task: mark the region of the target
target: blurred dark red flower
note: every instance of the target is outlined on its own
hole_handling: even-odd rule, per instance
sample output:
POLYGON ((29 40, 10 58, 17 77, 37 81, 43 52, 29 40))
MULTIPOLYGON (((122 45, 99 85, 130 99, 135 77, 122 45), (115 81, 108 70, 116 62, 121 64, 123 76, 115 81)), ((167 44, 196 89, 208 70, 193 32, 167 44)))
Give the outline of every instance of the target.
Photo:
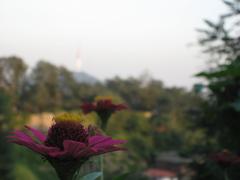
POLYGON ((220 152, 210 155, 210 160, 214 161, 217 164, 223 168, 225 168, 229 167, 233 165, 237 165, 240 164, 240 157, 237 155, 227 150, 222 150, 224 151, 220 152))
POLYGON ((84 113, 87 114, 93 111, 94 111, 98 113, 104 111, 108 111, 112 113, 116 111, 118 111, 122 110, 127 109, 127 106, 123 104, 113 104, 112 100, 110 99, 102 99, 104 100, 99 100, 93 103, 85 103, 81 105, 81 107, 84 113))
POLYGON ((115 111, 119 111, 129 108, 124 104, 114 104, 111 99, 103 99, 99 100, 95 101, 97 102, 89 103, 85 103, 81 105, 81 109, 82 109, 84 114, 87 114, 91 112, 96 112, 101 119, 102 121, 102 126, 104 130, 105 128, 108 120, 112 113, 117 112, 115 111))
POLYGON ((66 180, 71 179, 76 170, 80 168, 81 165, 91 157, 102 154, 115 151, 124 150, 124 148, 116 145, 125 143, 125 140, 114 140, 110 137, 101 135, 92 135, 92 132, 88 132, 94 128, 85 128, 80 122, 74 121, 68 121, 60 120, 62 121, 57 121, 49 128, 47 136, 35 129, 27 126, 25 126, 29 133, 24 132, 16 130, 8 137, 10 142, 18 144, 26 147, 40 154, 46 158, 55 169, 58 175, 61 180, 66 180))

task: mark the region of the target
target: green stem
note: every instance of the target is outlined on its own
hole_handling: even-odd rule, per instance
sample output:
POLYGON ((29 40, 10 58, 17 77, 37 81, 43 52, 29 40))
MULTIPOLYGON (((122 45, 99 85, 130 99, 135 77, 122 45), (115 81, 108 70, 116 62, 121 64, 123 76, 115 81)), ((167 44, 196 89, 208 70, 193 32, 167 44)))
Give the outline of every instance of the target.
POLYGON ((59 179, 62 180, 73 180, 73 176, 59 176, 59 179))
POLYGON ((102 154, 100 157, 100 168, 102 173, 101 180, 104 180, 104 157, 102 154))
POLYGON ((224 179, 226 180, 230 180, 228 176, 227 170, 224 170, 224 179))
POLYGON ((78 169, 75 173, 72 180, 78 180, 80 176, 80 169, 78 169))

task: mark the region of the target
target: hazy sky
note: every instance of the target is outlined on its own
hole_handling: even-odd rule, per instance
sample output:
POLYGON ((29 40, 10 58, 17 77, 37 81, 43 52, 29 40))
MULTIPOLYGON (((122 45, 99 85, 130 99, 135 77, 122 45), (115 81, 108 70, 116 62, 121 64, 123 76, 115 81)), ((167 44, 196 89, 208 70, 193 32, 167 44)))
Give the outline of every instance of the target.
POLYGON ((66 65, 69 69, 78 71, 80 69, 93 75, 100 79, 104 79, 119 75, 123 77, 134 76, 138 76, 145 70, 149 71, 153 77, 163 80, 165 84, 172 86, 173 85, 190 86, 197 81, 192 78, 193 74, 202 69, 204 62, 204 58, 199 58, 200 52, 198 48, 194 47, 189 48, 187 45, 197 41, 197 35, 195 28, 203 26, 202 19, 205 18, 215 19, 220 13, 225 11, 225 7, 220 0, 105 0, 0 0, 0 56, 17 55, 21 57, 32 67, 40 59, 44 59, 52 62, 58 65, 66 65), (76 63, 77 59, 81 59, 81 63, 76 63))

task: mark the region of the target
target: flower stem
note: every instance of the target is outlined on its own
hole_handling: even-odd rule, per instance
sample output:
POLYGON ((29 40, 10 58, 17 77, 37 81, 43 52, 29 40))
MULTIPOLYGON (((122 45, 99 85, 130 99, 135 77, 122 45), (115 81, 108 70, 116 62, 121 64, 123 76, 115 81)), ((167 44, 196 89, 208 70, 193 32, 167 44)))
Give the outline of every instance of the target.
POLYGON ((82 161, 77 161, 73 159, 71 160, 65 160, 53 158, 48 158, 49 163, 52 165, 56 172, 60 180, 73 180, 75 175, 80 168, 83 163, 86 162, 87 159, 83 159, 82 161))
POLYGON ((71 176, 59 176, 60 180, 73 180, 73 177, 71 176))
POLYGON ((104 180, 104 157, 102 154, 100 157, 100 168, 102 173, 101 180, 104 180))
POLYGON ((226 180, 230 180, 228 176, 227 170, 224 170, 224 179, 226 180))
POLYGON ((73 180, 74 174, 74 173, 63 172, 65 171, 61 172, 57 171, 57 174, 60 180, 73 180))

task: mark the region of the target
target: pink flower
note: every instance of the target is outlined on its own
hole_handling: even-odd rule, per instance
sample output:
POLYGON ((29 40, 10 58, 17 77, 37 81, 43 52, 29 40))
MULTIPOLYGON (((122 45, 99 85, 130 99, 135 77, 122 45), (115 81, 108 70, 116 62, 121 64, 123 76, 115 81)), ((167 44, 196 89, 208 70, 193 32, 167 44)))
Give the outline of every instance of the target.
POLYGON ((87 114, 93 111, 97 112, 98 113, 105 111, 108 111, 112 113, 116 111, 118 111, 122 110, 127 109, 127 106, 123 104, 113 104, 111 99, 105 99, 103 100, 99 100, 94 103, 84 103, 81 107, 84 113, 87 114))
POLYGON ((102 127, 105 128, 107 124, 107 122, 112 113, 117 112, 115 111, 119 111, 129 108, 126 105, 122 104, 113 104, 112 100, 110 99, 101 99, 103 100, 99 100, 93 103, 85 103, 81 105, 81 109, 83 110, 84 114, 87 114, 91 112, 96 112, 98 114, 102 121, 102 127))
POLYGON ((82 124, 76 121, 60 121, 56 122, 49 128, 47 136, 35 129, 25 125, 25 127, 29 133, 26 133, 16 130, 8 137, 10 142, 18 144, 27 147, 33 151, 38 153, 45 157, 51 164, 55 169, 58 175, 61 180, 70 180, 77 169, 86 161, 91 157, 102 154, 115 151, 124 150, 124 148, 117 146, 126 142, 123 140, 115 140, 110 137, 101 135, 91 135, 88 131, 89 128, 85 129, 82 124))
POLYGON ((223 168, 226 168, 231 166, 234 165, 240 164, 240 157, 233 153, 227 150, 222 150, 224 151, 220 152, 214 154, 210 156, 210 159, 216 163, 223 168))

